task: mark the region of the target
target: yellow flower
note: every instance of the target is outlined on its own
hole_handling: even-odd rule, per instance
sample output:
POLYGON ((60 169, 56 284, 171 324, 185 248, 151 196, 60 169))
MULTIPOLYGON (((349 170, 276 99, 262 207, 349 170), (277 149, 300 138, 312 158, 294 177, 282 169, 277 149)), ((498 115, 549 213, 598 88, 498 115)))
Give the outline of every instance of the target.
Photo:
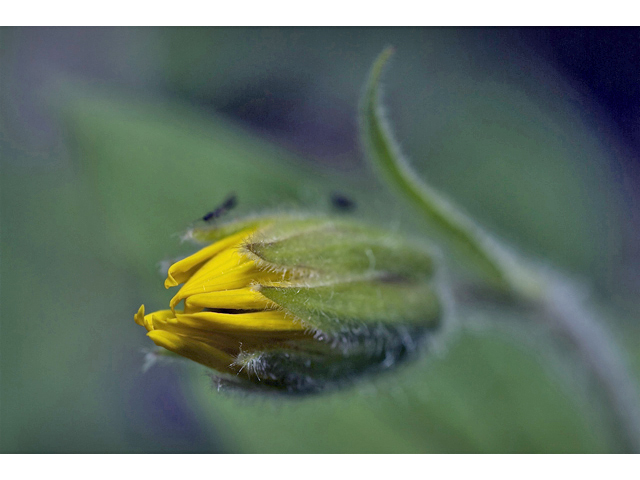
POLYGON ((414 351, 427 331, 437 326, 440 310, 438 301, 431 284, 431 258, 393 237, 381 235, 363 227, 327 219, 281 217, 237 222, 221 228, 193 230, 189 233, 194 239, 214 242, 194 254, 172 265, 165 281, 166 289, 183 284, 169 303, 170 308, 145 315, 144 305, 135 316, 136 323, 145 327, 156 345, 211 368, 223 382, 244 387, 277 390, 293 393, 318 391, 376 369, 388 368, 414 351))
POLYGON ((219 241, 176 263, 170 267, 165 284, 166 289, 184 282, 182 287, 170 302, 171 310, 162 310, 145 316, 142 305, 135 317, 136 323, 145 326, 151 339, 159 346, 219 371, 238 374, 242 368, 235 359, 246 349, 280 343, 298 337, 311 335, 302 323, 260 293, 261 285, 286 285, 287 273, 263 271, 242 250, 243 243, 256 229, 248 229, 219 241), (184 312, 176 313, 175 307, 183 299, 185 305, 184 312))

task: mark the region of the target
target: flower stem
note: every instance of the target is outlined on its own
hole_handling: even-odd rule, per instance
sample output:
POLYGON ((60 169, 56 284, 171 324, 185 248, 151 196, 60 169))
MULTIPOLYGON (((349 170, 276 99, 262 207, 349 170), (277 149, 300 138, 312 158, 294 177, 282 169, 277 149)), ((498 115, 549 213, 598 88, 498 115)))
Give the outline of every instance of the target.
POLYGON ((373 64, 360 105, 359 117, 362 140, 371 162, 384 179, 424 216, 428 224, 443 240, 447 247, 463 255, 469 265, 482 274, 487 283, 523 303, 532 305, 546 314, 557 333, 567 337, 573 344, 605 394, 615 419, 615 427, 626 451, 640 452, 640 408, 636 385, 619 353, 620 348, 580 299, 572 285, 566 280, 550 276, 535 266, 528 264, 482 229, 458 208, 419 177, 402 154, 385 118, 380 100, 380 77, 387 62, 395 50, 390 46, 382 52, 373 64))
POLYGON ((593 308, 588 308, 586 299, 564 279, 556 279, 550 281, 544 295, 539 304, 557 333, 568 338, 579 353, 582 359, 598 382, 614 415, 613 426, 621 443, 622 450, 629 453, 640 453, 640 406, 638 402, 640 396, 636 383, 620 353, 620 349, 601 321, 593 315, 593 308))

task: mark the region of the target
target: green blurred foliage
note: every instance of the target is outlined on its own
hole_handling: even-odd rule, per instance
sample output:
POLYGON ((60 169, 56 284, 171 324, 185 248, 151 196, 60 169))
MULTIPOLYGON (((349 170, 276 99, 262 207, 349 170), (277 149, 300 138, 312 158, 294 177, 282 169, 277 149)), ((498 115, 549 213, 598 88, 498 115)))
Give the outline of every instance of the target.
MULTIPOLYGON (((24 135, 20 95, 37 95, 20 82, 21 49, 36 32, 15 29, 3 31, 2 74, 1 277, 0 450, 4 452, 121 451, 369 452, 600 452, 615 449, 601 404, 590 396, 587 385, 569 377, 581 367, 544 344, 550 339, 544 332, 525 342, 532 327, 513 312, 456 309, 451 321, 463 331, 435 342, 434 353, 394 374, 327 396, 285 402, 217 393, 201 366, 183 363, 159 364, 142 374, 143 348, 152 346, 132 317, 142 302, 150 309, 163 308, 171 295, 163 289, 157 262, 189 252, 176 235, 234 190, 240 200, 238 215, 269 209, 327 210, 330 191, 346 191, 356 199, 360 216, 415 235, 420 231, 410 212, 385 192, 362 164, 355 136, 356 103, 370 63, 385 44, 394 43, 398 52, 386 79, 391 118, 409 157, 426 177, 475 216, 533 254, 546 257, 611 289, 620 220, 605 151, 556 76, 517 58, 503 66, 507 50, 491 50, 492 40, 478 41, 478 32, 434 29, 147 29, 95 30, 108 52, 98 60, 131 81, 106 79, 101 86, 69 71, 47 80, 38 93, 54 126, 53 143, 24 135), (284 115, 283 133, 266 133, 237 123, 246 112, 270 112, 279 93, 296 106, 284 115), (350 140, 320 153, 300 138, 332 138, 338 128, 350 140), (482 328, 468 328, 480 316, 482 328), (298 118, 311 118, 300 127, 298 118)), ((629 341, 638 331, 637 320, 620 321, 609 315, 629 341)), ((640 345, 631 344, 637 367, 640 345)))
POLYGON ((216 395, 212 385, 195 380, 199 403, 204 409, 217 417, 222 412, 224 429, 243 451, 263 453, 466 453, 513 452, 570 453, 608 451, 607 443, 584 418, 585 411, 576 408, 567 391, 550 381, 548 373, 525 351, 491 335, 466 333, 457 338, 439 358, 427 359, 403 369, 397 378, 388 378, 325 398, 316 398, 303 401, 283 401, 216 395))

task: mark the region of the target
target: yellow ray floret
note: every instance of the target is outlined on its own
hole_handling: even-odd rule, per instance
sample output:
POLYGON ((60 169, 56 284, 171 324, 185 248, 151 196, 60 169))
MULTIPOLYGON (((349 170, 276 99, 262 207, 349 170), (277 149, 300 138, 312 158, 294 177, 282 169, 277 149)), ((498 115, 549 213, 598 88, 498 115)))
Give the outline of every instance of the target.
POLYGON ((153 330, 147 334, 154 342, 157 345, 184 357, 188 358, 215 370, 223 372, 235 373, 237 369, 234 365, 235 357, 223 351, 199 341, 162 330, 153 330))
POLYGON ((305 332, 306 328, 298 322, 294 321, 279 310, 235 314, 208 312, 203 312, 192 314, 176 314, 177 320, 179 324, 205 330, 210 330, 218 332, 238 333, 244 336, 269 335, 290 333, 294 334, 305 332))
POLYGON ((285 280, 285 274, 261 270, 245 252, 243 245, 255 230, 248 229, 217 242, 176 263, 170 267, 165 283, 166 287, 184 284, 170 302, 170 309, 157 311, 146 315, 142 305, 134 318, 136 322, 147 329, 149 337, 159 346, 220 371, 232 372, 234 360, 245 348, 261 349, 297 338, 312 335, 300 321, 288 314, 260 293, 261 285, 271 285, 285 280), (176 306, 184 299, 184 311, 176 311, 176 306))
POLYGON ((197 310, 210 307, 210 305, 216 305, 216 308, 223 309, 252 310, 265 310, 272 307, 272 302, 265 297, 254 287, 217 291, 206 293, 193 294, 185 299, 185 309, 192 312, 197 310))
POLYGON ((255 229, 249 229, 230 236, 204 248, 192 255, 182 260, 177 262, 170 267, 165 282, 165 288, 170 288, 184 282, 194 274, 203 263, 218 253, 227 248, 240 242, 255 231, 255 229))
POLYGON ((305 333, 308 329, 298 321, 292 318, 281 310, 270 310, 245 313, 221 313, 208 311, 188 314, 175 313, 171 310, 163 310, 144 315, 144 306, 141 306, 135 317, 135 321, 150 331, 159 329, 183 334, 198 333, 203 334, 207 332, 225 334, 235 334, 240 335, 244 338, 249 338, 253 336, 272 335, 284 336, 305 333))
MULTIPOLYGON (((174 309, 179 302, 196 295, 214 292, 229 291, 244 289, 249 286, 259 283, 271 283, 283 280, 283 274, 262 270, 243 252, 242 242, 251 232, 244 233, 240 240, 236 238, 234 243, 228 243, 230 237, 202 250, 191 257, 182 260, 187 267, 198 260, 197 268, 193 267, 179 276, 176 272, 172 272, 180 278, 185 278, 185 283, 170 302, 170 308, 174 309), (209 252, 214 252, 210 258, 204 259, 201 253, 209 248, 209 252), (223 248, 213 249, 219 243, 224 243, 223 248), (192 262, 188 261, 193 257, 198 257, 192 262)), ((215 305, 200 305, 210 308, 229 308, 215 305)), ((192 307, 194 302, 188 302, 192 307)))

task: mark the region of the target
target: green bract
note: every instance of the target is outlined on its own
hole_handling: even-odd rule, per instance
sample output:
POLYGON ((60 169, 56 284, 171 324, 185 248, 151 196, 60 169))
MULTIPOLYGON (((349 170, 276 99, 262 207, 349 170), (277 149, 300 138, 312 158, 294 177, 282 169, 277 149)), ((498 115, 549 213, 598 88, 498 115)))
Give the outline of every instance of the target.
POLYGON ((184 284, 170 303, 170 309, 145 315, 143 306, 136 316, 136 322, 146 327, 149 335, 157 345, 212 368, 220 382, 245 388, 292 393, 317 392, 355 380, 364 375, 392 368, 418 351, 428 337, 441 324, 442 308, 434 281, 434 267, 429 252, 397 235, 343 219, 281 215, 238 221, 217 227, 197 227, 188 232, 189 238, 209 245, 170 267, 165 286, 184 284), (184 304, 182 311, 176 309, 182 300, 184 304))

